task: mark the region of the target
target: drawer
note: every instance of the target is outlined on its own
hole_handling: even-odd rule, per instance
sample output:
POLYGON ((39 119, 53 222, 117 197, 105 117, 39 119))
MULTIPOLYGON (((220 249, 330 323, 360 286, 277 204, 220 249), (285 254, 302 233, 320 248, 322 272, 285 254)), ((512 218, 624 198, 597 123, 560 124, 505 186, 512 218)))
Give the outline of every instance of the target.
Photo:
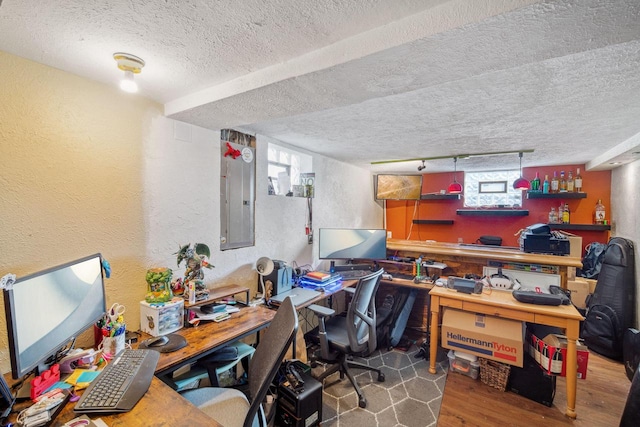
POLYGON ((464 301, 462 305, 463 310, 472 312, 481 313, 498 317, 522 321, 533 322, 536 314, 502 307, 496 307, 480 303, 464 301))

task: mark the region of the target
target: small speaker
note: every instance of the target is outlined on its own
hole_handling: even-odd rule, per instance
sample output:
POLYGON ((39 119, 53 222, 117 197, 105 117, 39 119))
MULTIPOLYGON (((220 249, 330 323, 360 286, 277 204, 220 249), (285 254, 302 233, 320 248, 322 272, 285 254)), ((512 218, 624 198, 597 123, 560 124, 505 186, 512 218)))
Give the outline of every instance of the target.
POLYGON ((483 285, 481 281, 477 281, 472 279, 467 279, 453 276, 449 276, 447 280, 447 288, 453 289, 459 292, 470 294, 474 293, 479 294, 482 292, 483 285))

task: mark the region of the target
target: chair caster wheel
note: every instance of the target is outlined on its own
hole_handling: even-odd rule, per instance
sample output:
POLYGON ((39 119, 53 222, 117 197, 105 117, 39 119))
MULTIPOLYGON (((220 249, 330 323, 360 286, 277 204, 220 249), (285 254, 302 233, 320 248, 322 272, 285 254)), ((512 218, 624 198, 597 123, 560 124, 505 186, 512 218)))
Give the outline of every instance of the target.
POLYGON ((364 397, 360 397, 362 398, 359 398, 359 403, 358 403, 360 408, 366 408, 366 403, 367 405, 366 399, 364 397))
POLYGON ((377 378, 378 382, 383 382, 385 381, 385 377, 384 373, 380 373, 377 378))

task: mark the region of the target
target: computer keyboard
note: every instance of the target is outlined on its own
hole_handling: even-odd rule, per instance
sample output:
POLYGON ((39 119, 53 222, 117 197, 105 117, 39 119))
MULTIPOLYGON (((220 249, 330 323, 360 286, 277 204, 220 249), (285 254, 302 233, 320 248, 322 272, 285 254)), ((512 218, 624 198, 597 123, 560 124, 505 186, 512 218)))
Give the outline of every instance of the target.
POLYGON ((336 272, 341 275, 343 279, 358 279, 369 274, 371 274, 371 271, 367 270, 344 270, 346 271, 342 271, 336 272))
POLYGON ((78 413, 99 413, 126 412, 132 409, 149 388, 152 379, 160 356, 158 351, 146 349, 125 349, 116 356, 91 383, 75 406, 74 411, 78 413))

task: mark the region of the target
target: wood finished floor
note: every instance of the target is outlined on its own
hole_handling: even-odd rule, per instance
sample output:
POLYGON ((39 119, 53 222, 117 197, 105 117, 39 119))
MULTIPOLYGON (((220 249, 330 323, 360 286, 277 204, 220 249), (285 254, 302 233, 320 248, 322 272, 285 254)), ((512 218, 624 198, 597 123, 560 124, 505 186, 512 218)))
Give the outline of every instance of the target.
POLYGON ((558 378, 554 403, 552 407, 545 406, 511 392, 501 392, 484 384, 479 380, 474 380, 461 374, 451 373, 447 376, 444 394, 437 425, 439 427, 470 426, 486 427, 505 426, 540 426, 607 427, 618 426, 623 410, 631 383, 626 377, 623 364, 600 356, 592 352, 589 357, 587 376, 586 380, 578 380, 576 409, 578 419, 572 420, 564 415, 566 407, 565 378, 558 378))

